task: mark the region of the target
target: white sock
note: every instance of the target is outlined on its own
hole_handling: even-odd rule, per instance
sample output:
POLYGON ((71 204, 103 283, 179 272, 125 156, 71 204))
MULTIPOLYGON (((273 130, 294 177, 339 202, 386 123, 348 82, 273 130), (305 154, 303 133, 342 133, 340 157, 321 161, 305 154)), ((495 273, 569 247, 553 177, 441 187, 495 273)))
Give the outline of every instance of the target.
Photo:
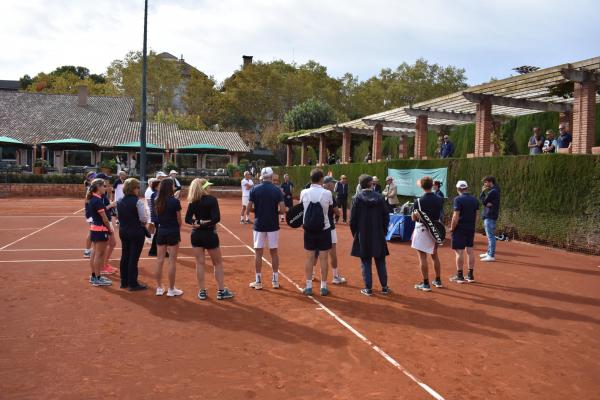
POLYGON ((273 272, 273 281, 278 281, 279 276, 278 272, 273 272))
POLYGON ((312 280, 307 280, 306 283, 306 288, 312 289, 312 280))
POLYGON ((338 277, 339 276, 338 273, 338 269, 336 268, 332 268, 333 274, 334 277, 338 277))
POLYGON ((86 247, 85 252, 90 252, 93 250, 91 248, 87 248, 86 247))
POLYGON ((262 282, 261 275, 261 273, 256 273, 256 282, 262 282))
POLYGON ((327 288, 327 282, 323 280, 322 282, 321 280, 321 288, 327 288))

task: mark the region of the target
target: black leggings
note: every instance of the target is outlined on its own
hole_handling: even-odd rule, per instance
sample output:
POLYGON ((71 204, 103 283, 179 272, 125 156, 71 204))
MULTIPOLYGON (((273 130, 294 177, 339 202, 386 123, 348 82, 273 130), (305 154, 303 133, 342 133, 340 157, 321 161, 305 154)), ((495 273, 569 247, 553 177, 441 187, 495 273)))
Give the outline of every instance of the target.
POLYGON ((145 239, 145 235, 143 231, 131 232, 121 229, 119 233, 122 245, 122 251, 120 265, 121 287, 135 287, 139 285, 137 278, 138 278, 138 264, 144 243, 145 239))

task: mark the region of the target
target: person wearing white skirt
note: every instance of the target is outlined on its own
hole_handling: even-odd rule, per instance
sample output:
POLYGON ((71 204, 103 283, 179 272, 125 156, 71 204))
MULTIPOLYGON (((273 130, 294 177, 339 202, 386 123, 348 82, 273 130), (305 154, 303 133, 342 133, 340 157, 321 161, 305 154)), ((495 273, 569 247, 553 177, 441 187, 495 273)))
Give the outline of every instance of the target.
POLYGON ((432 290, 429 281, 429 276, 427 255, 430 255, 432 259, 436 276, 432 283, 438 288, 442 288, 441 275, 441 266, 437 251, 437 243, 426 226, 420 220, 419 210, 427 215, 433 221, 438 221, 440 216, 443 205, 443 200, 432 192, 433 182, 431 177, 425 176, 420 181, 420 185, 425 194, 415 202, 412 219, 416 224, 413 232, 411 247, 417 250, 423 281, 415 285, 416 289, 428 292, 432 290))

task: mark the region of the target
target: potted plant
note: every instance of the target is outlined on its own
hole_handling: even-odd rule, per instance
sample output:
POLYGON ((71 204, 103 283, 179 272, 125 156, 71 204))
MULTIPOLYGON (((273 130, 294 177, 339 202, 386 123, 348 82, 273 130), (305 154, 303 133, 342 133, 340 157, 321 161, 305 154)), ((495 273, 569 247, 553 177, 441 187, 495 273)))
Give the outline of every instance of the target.
POLYGON ((49 166, 49 163, 45 160, 41 158, 39 158, 34 161, 33 169, 33 173, 37 175, 40 175, 44 173, 44 169, 49 166))
POLYGON ((226 167, 227 172, 229 176, 231 176, 235 177, 240 175, 240 172, 237 165, 230 163, 228 163, 226 167))
POLYGON ((100 162, 100 169, 102 173, 109 175, 116 173, 117 169, 116 161, 112 159, 107 159, 100 162))
POLYGON ((178 167, 177 164, 172 161, 168 161, 163 165, 163 169, 166 174, 170 174, 168 173, 172 170, 178 171, 178 167))

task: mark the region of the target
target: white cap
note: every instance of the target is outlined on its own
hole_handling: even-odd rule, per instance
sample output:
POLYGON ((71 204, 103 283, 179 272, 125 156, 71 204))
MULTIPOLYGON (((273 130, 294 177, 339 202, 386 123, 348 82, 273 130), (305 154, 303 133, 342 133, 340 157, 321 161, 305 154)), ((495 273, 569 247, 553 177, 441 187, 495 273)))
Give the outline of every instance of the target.
POLYGON ((461 180, 457 182, 456 187, 459 189, 464 189, 468 188, 468 185, 466 181, 462 180, 461 180))
POLYGON ((173 170, 172 169, 169 173, 169 175, 176 174, 178 174, 177 171, 173 170))
POLYGON ((160 171, 158 173, 157 171, 156 178, 163 177, 167 177, 167 176, 164 172, 160 171))
POLYGON ((266 167, 261 170, 261 176, 264 177, 269 177, 273 175, 273 171, 271 167, 266 167))

